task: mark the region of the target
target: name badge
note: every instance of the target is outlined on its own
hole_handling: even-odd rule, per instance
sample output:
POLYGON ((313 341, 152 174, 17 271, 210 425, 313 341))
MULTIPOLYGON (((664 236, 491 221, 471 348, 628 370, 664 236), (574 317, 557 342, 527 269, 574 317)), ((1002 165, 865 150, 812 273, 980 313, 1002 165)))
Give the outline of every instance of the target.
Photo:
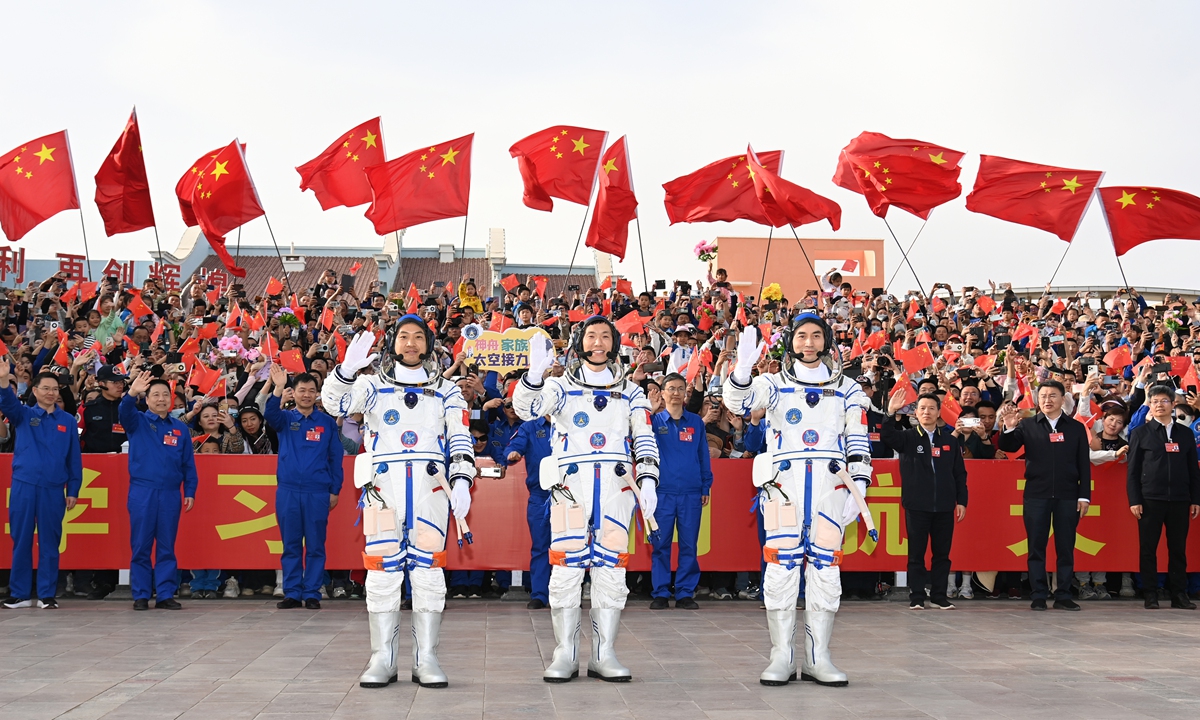
POLYGON ((163 436, 163 444, 167 446, 175 447, 178 443, 178 438, 172 434, 168 434, 163 436))
POLYGON ((1171 453, 1179 453, 1179 443, 1166 443, 1165 448, 1166 452, 1171 453))
POLYGON ((1059 443, 1064 442, 1064 434, 1060 432, 1061 433, 1050 433, 1049 438, 1050 442, 1059 443))
POLYGON ((322 433, 323 427, 317 427, 310 429, 306 432, 306 441, 320 441, 322 433))
POLYGON ((869 440, 872 442, 881 442, 881 434, 876 432, 877 433, 869 433, 869 440))
POLYGON ((941 456, 941 448, 935 446, 935 447, 932 448, 932 456, 936 458, 941 456))

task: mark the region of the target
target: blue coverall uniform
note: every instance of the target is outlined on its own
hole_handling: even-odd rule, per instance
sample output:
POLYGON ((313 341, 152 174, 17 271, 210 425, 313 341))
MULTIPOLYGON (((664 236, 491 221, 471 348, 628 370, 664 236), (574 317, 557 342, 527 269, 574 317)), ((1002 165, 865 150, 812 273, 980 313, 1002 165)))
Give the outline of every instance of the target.
POLYGON ((340 495, 343 479, 343 450, 335 420, 327 414, 315 408, 307 417, 297 410, 282 410, 280 398, 272 394, 268 399, 264 416, 268 424, 277 434, 279 446, 277 470, 276 513, 283 545, 281 560, 284 596, 297 600, 319 600, 325 567, 325 544, 331 495, 340 495))
POLYGON ((13 550, 10 580, 10 596, 22 600, 31 599, 33 569, 32 556, 35 526, 39 541, 37 598, 53 598, 56 594, 59 558, 59 547, 66 508, 66 497, 78 497, 82 483, 82 466, 81 451, 75 418, 58 408, 49 413, 37 406, 30 407, 20 403, 11 385, 0 391, 0 410, 7 418, 17 438, 12 463, 12 482, 8 511, 13 550))
POLYGON ((152 412, 138 410, 136 398, 127 394, 119 403, 119 419, 129 441, 128 468, 130 482, 127 503, 130 520, 131 565, 130 582, 133 598, 150 600, 153 590, 156 601, 172 599, 177 589, 177 564, 174 549, 182 507, 180 492, 181 484, 184 498, 194 498, 198 484, 193 449, 188 426, 180 420, 169 415, 165 419, 152 412))
POLYGON ((660 472, 658 490, 658 504, 654 516, 660 530, 652 543, 652 595, 656 598, 671 598, 671 555, 674 536, 678 534, 678 568, 675 579, 675 599, 693 597, 700 573, 697 557, 697 548, 702 512, 702 496, 709 495, 713 479, 705 426, 700 416, 684 410, 679 420, 673 419, 668 411, 664 410, 652 416, 652 426, 660 457, 660 472))
POLYGON ((543 417, 536 420, 523 423, 504 451, 505 459, 512 451, 520 454, 524 460, 527 475, 526 482, 529 492, 527 508, 527 521, 532 541, 530 564, 530 598, 549 604, 548 588, 551 572, 548 558, 551 536, 548 507, 549 492, 542 490, 540 484, 540 465, 542 460, 551 454, 551 423, 543 417))

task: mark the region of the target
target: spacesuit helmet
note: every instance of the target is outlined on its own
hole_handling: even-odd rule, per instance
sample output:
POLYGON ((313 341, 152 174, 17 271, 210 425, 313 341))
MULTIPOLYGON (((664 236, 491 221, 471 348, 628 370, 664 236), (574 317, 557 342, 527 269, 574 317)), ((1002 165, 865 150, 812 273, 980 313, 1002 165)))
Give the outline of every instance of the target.
POLYGON ((607 318, 596 315, 588 318, 573 331, 567 362, 568 372, 577 380, 582 382, 583 377, 580 371, 585 362, 591 367, 608 366, 617 382, 624 376, 624 368, 619 355, 620 341, 620 333, 607 318))
MULTIPOLYGON (((433 364, 431 360, 434 343, 434 336, 428 324, 416 314, 406 314, 398 319, 388 330, 385 339, 385 350, 380 365, 380 372, 391 379, 396 365, 408 368, 428 367, 433 364)), ((431 377, 437 374, 435 367, 430 373, 431 377)))
POLYGON ((836 348, 832 331, 828 323, 816 313, 807 312, 797 315, 783 335, 784 362, 780 365, 783 373, 794 380, 793 371, 794 362, 798 361, 808 364, 819 362, 826 365, 830 371, 830 384, 839 380, 843 371, 841 353, 832 351, 836 348), (821 335, 820 344, 815 343, 815 333, 818 329, 821 335), (811 353, 816 350, 815 358, 811 353))

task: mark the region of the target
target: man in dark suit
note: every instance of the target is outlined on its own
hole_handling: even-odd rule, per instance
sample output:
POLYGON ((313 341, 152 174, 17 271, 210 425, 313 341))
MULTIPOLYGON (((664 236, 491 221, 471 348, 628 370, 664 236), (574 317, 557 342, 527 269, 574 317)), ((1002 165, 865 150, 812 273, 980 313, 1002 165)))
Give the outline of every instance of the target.
POLYGON ((1145 609, 1159 609, 1155 589, 1157 585, 1157 549, 1165 524, 1168 550, 1168 584, 1172 608, 1193 609, 1197 607, 1187 596, 1186 545, 1190 519, 1200 516, 1200 471, 1194 434, 1187 425, 1173 421, 1174 387, 1156 384, 1147 394, 1150 418, 1133 432, 1129 440, 1127 490, 1131 512, 1138 520, 1142 585, 1146 590, 1144 603, 1145 609))
POLYGON ((1025 447, 1024 521, 1028 540, 1028 571, 1032 589, 1031 610, 1045 610, 1049 591, 1046 573, 1045 554, 1051 526, 1054 530, 1057 556, 1057 584, 1053 608, 1078 612, 1080 607, 1071 597, 1070 588, 1074 565, 1074 548, 1078 521, 1088 512, 1091 491, 1089 449, 1086 430, 1082 424, 1062 412, 1065 390, 1060 382, 1051 380, 1041 384, 1038 390, 1039 412, 1033 417, 1021 420, 1017 407, 1006 406, 1001 416, 1004 429, 999 438, 999 448, 1006 453, 1014 453, 1025 447))
POLYGON ((919 428, 900 427, 895 415, 905 403, 905 396, 899 392, 891 398, 881 432, 884 443, 899 452, 902 496, 908 540, 908 582, 910 589, 910 609, 925 609, 925 586, 931 575, 925 564, 926 548, 932 547, 932 576, 930 606, 939 609, 952 609, 956 607, 947 599, 947 584, 943 581, 951 570, 950 553, 955 522, 965 518, 967 501, 967 475, 961 447, 955 435, 936 432, 941 405, 940 398, 933 394, 920 395, 915 410, 919 428))

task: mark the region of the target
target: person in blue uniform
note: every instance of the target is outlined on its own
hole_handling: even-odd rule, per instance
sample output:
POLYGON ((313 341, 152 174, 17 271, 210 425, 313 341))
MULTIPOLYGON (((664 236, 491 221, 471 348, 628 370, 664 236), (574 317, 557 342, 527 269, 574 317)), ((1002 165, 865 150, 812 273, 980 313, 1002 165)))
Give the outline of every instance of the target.
POLYGON ((530 601, 526 604, 529 609, 545 609, 549 602, 548 588, 550 577, 550 568, 548 555, 551 539, 551 531, 549 517, 549 493, 540 487, 540 465, 542 460, 551 454, 551 424, 545 416, 535 420, 523 423, 505 449, 504 454, 506 464, 511 465, 524 459, 529 497, 527 508, 527 521, 532 541, 530 563, 530 601))
POLYGON ((702 507, 708 504, 713 478, 704 422, 700 416, 684 410, 687 388, 686 378, 676 373, 665 376, 662 387, 665 409, 652 416, 652 427, 660 455, 659 500, 654 516, 659 528, 652 541, 652 596, 651 609, 666 609, 671 595, 671 558, 673 539, 678 532, 678 564, 674 585, 675 607, 681 609, 700 609, 693 596, 700 575, 697 553, 702 507))
POLYGON ((34 378, 31 392, 37 404, 31 407, 22 404, 11 386, 10 366, 8 360, 0 360, 0 408, 16 435, 8 513, 13 550, 8 598, 2 604, 9 609, 32 607, 32 552, 36 526, 39 548, 37 582, 38 608, 57 609, 56 596, 60 543, 65 512, 74 507, 82 484, 82 459, 75 418, 57 407, 59 388, 57 376, 50 372, 41 372, 34 378))
POLYGON ((130 581, 135 610, 149 610, 149 598, 154 590, 155 608, 177 610, 183 607, 174 597, 177 587, 177 564, 174 550, 181 512, 192 510, 198 481, 189 429, 180 419, 170 416, 174 398, 169 383, 144 372, 135 377, 127 393, 119 404, 119 421, 129 441, 128 468, 130 481, 127 505, 129 513, 131 554, 130 581), (144 396, 148 411, 138 409, 138 400, 144 396))
POLYGON ((284 599, 276 604, 279 609, 297 608, 320 609, 320 593, 325 567, 325 543, 329 513, 337 504, 343 480, 343 450, 335 419, 314 407, 319 395, 316 379, 308 373, 297 374, 289 389, 287 372, 276 363, 269 369, 274 391, 267 401, 265 416, 268 424, 277 434, 279 446, 277 473, 276 511, 283 544, 282 564, 284 599), (283 410, 282 403, 294 399, 295 409, 283 410))
POLYGON ((488 443, 485 455, 503 464, 506 455, 505 448, 515 436, 522 423, 520 419, 512 408, 512 398, 490 400, 488 404, 495 403, 499 404, 501 409, 500 417, 489 424, 488 443))

